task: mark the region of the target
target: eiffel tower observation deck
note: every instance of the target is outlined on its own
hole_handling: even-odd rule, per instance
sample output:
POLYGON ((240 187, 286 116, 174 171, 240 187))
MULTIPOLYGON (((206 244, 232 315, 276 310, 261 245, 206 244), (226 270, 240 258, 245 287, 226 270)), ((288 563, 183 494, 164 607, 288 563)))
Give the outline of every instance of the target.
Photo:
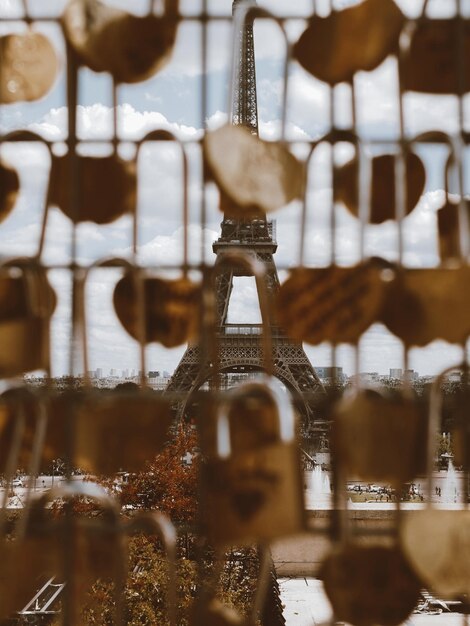
MULTIPOLYGON (((216 283, 216 290, 219 330, 219 371, 229 387, 236 378, 243 378, 263 369, 262 324, 237 324, 228 322, 228 313, 234 278, 247 275, 243 268, 223 266, 216 283)), ((277 324, 275 319, 271 318, 271 329, 275 368, 275 375, 291 392, 305 430, 315 430, 313 407, 319 392, 323 391, 320 381, 301 344, 291 340, 277 324)), ((265 266, 268 294, 272 298, 279 288, 279 280, 274 258, 277 247, 275 221, 267 220, 265 214, 253 212, 248 219, 234 218, 225 210, 220 237, 213 243, 213 251, 218 256, 229 250, 242 250, 262 262, 265 266)), ((237 34, 237 56, 235 63, 231 120, 233 124, 246 126, 253 135, 258 135, 258 119, 253 24, 248 21, 237 34)), ((205 384, 209 382, 212 370, 211 363, 201 364, 199 346, 189 344, 166 390, 187 395, 188 401, 181 406, 180 415, 184 412, 185 406, 189 406, 191 396, 205 384)), ((232 9, 234 15, 244 0, 234 0, 232 9)), ((220 206, 224 211, 224 198, 220 206)))

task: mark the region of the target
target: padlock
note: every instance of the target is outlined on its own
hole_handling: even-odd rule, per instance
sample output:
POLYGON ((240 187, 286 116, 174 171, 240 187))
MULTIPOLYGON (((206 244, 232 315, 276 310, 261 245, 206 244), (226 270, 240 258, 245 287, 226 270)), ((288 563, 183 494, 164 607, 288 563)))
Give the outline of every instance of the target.
POLYGON ((397 626, 406 620, 418 603, 422 586, 421 580, 412 571, 401 551, 397 546, 367 545, 344 543, 334 548, 328 555, 322 565, 319 576, 323 582, 326 593, 332 605, 336 620, 343 621, 354 626, 397 626))
POLYGON ((402 88, 406 90, 438 95, 467 93, 470 87, 470 69, 466 60, 470 54, 470 25, 467 19, 459 17, 450 19, 420 19, 411 32, 411 40, 408 47, 401 56, 400 63, 400 69, 402 88))
MULTIPOLYGON (((229 218, 262 219, 268 213, 277 210, 302 196, 305 183, 305 167, 292 153, 284 141, 286 124, 287 95, 289 75, 287 55, 285 60, 281 118, 281 140, 277 142, 261 140, 258 136, 258 130, 253 120, 243 124, 235 107, 231 112, 232 122, 212 131, 206 133, 203 142, 203 150, 206 173, 218 186, 220 194, 219 209, 229 218)), ((236 82, 239 37, 238 33, 257 18, 274 21, 280 27, 282 36, 288 48, 288 39, 284 27, 274 15, 253 3, 245 2, 236 7, 234 15, 234 44, 231 88, 229 92, 229 106, 233 107, 234 100, 233 86, 236 82)))
POLYGON ((0 359, 0 377, 12 377, 38 369, 49 370, 50 362, 49 335, 49 324, 56 305, 56 295, 48 281, 46 270, 34 259, 19 258, 1 263, 0 290, 0 341, 2 348, 0 359))
POLYGON ((389 283, 379 319, 386 325, 388 329, 403 341, 406 346, 423 346, 438 339, 462 345, 470 334, 470 322, 467 312, 470 307, 470 292, 466 287, 470 281, 470 268, 467 264, 456 267, 443 267, 421 269, 395 268, 395 279, 389 283))
MULTIPOLYGON (((234 389, 223 398, 212 415, 205 415, 201 420, 201 430, 213 429, 212 445, 209 437, 204 436, 206 461, 202 468, 201 514, 210 543, 217 546, 237 545, 271 541, 276 538, 301 532, 305 527, 302 479, 296 417, 290 397, 273 375, 274 368, 269 327, 269 315, 263 265, 240 253, 224 253, 216 266, 215 274, 222 264, 241 265, 256 277, 264 328, 263 347, 266 373, 234 389)), ((213 361, 217 370, 218 355, 213 355, 213 361)), ((213 379, 217 382, 217 371, 213 379)))
POLYGON ((53 488, 40 497, 31 501, 17 522, 13 540, 9 542, 7 552, 10 558, 0 566, 3 587, 1 597, 8 599, 8 612, 21 610, 34 596, 41 581, 53 578, 65 584, 63 603, 68 601, 73 617, 72 623, 80 623, 80 612, 90 587, 98 579, 115 581, 116 614, 119 618, 121 607, 122 587, 125 579, 126 555, 119 525, 119 504, 100 487, 92 482, 70 482, 53 488), (71 502, 76 498, 83 498, 94 503, 102 509, 102 515, 95 517, 86 517, 74 513, 70 509, 62 515, 52 516, 49 505, 57 500, 71 502))
POLYGON ((164 14, 158 16, 153 14, 153 1, 149 12, 146 16, 140 17, 109 6, 98 0, 70 0, 62 16, 62 24, 66 40, 76 54, 80 62, 96 72, 109 72, 116 83, 136 83, 149 79, 169 62, 176 38, 178 22, 177 20, 179 0, 164 0, 164 14))
MULTIPOLYGON (((46 437, 46 449, 49 457, 57 446, 66 444, 66 420, 71 420, 70 428, 74 435, 71 443, 74 465, 92 473, 112 475, 121 470, 138 471, 143 469, 147 461, 152 461, 171 436, 168 432, 173 416, 169 400, 146 386, 144 377, 140 385, 134 384, 112 390, 98 390, 91 387, 89 378, 85 376, 85 387, 80 391, 53 397, 50 402, 51 423, 50 436, 46 437)), ((88 358, 87 319, 85 308, 85 292, 88 275, 97 267, 123 267, 128 271, 132 267, 127 261, 119 259, 108 259, 97 262, 90 267, 76 287, 77 295, 78 326, 81 330, 84 371, 89 372, 88 358)), ((140 342, 142 372, 146 372, 145 345, 140 342)))
POLYGON ((470 563, 468 557, 470 546, 470 512, 459 506, 455 511, 459 494, 452 494, 452 506, 455 510, 446 510, 440 507, 436 509, 432 503, 434 463, 436 452, 436 435, 442 429, 442 385, 447 376, 455 371, 468 372, 468 364, 464 363, 447 369, 434 380, 431 390, 429 404, 429 433, 427 449, 427 474, 429 483, 427 508, 423 510, 408 512, 400 528, 400 540, 403 551, 416 574, 423 580, 425 585, 436 593, 439 597, 450 598, 457 598, 470 593, 470 563))
MULTIPOLYGON (((396 156, 389 154, 385 155, 375 156, 371 159, 372 171, 372 178, 369 223, 374 224, 380 224, 388 220, 397 220, 395 185, 396 180, 395 169, 396 156)), ((337 170, 336 184, 337 188, 337 199, 343 202, 347 209, 355 216, 359 217, 358 159, 356 157, 337 170)), ((424 189, 426 175, 424 166, 421 160, 415 153, 408 151, 406 155, 406 214, 411 213, 420 199, 424 189)))
POLYGON ((42 454, 47 427, 47 411, 41 393, 30 387, 12 387, 0 395, 0 472, 4 475, 6 486, 4 503, 6 504, 8 491, 15 472, 22 467, 27 471, 29 478, 25 505, 29 500, 32 482, 39 472, 41 466, 42 454))
POLYGON ((46 95, 52 87, 57 77, 59 66, 58 59, 54 47, 46 36, 29 28, 26 32, 6 34, 0 37, 0 104, 8 104, 35 101, 46 95))
POLYGON ((4 159, 0 159, 0 222, 7 218, 16 203, 20 185, 18 174, 4 159))
POLYGON ((461 243, 463 231, 467 237, 470 223, 470 204, 468 200, 464 199, 461 187, 461 179, 463 164, 458 157, 458 153, 452 139, 444 133, 438 132, 432 132, 419 136, 418 141, 423 137, 428 141, 448 145, 449 155, 445 167, 444 181, 445 195, 444 204, 437 210, 438 234, 438 242, 441 264, 465 262, 461 243), (450 198, 450 176, 452 172, 458 182, 458 188, 457 192, 460 199, 455 201, 450 198))
POLYGON ((69 218, 75 223, 90 221, 100 225, 109 223, 126 214, 131 214, 135 212, 137 188, 137 175, 135 162, 121 159, 116 153, 105 157, 93 157, 67 153, 63 157, 52 156, 48 195, 48 204, 56 206, 69 218), (70 191, 72 180, 74 185, 75 203, 71 200, 70 191), (72 179, 76 172, 77 180, 72 179))
MULTIPOLYGON (((159 130, 149 133, 139 144, 139 152, 144 144, 151 142, 175 142, 180 149, 182 157, 183 187, 182 217, 183 221, 183 275, 176 279, 169 279, 141 276, 137 270, 129 270, 117 284, 114 291, 113 299, 116 315, 127 332, 135 339, 145 343, 158 342, 168 348, 176 347, 196 338, 199 330, 199 308, 202 297, 201 285, 192 281, 188 274, 188 238, 189 194, 188 163, 184 145, 168 131, 159 130)), ((135 241, 139 238, 135 235, 135 241)))
POLYGON ((305 179, 304 167, 283 143, 262 140, 255 136, 246 127, 229 124, 206 134, 203 143, 205 163, 213 179, 219 186, 222 196, 219 208, 232 217, 250 217, 254 211, 270 212, 280 208, 301 197, 305 179), (228 197, 229 203, 223 200, 228 197))
POLYGON ((357 71, 371 71, 384 61, 388 55, 397 53, 400 34, 405 22, 405 17, 393 0, 365 0, 359 4, 339 11, 333 10, 328 17, 312 16, 308 27, 294 47, 294 57, 305 69, 318 79, 333 85, 343 82, 351 82, 357 71))
POLYGON ((378 321, 388 285, 382 278, 382 269, 376 261, 369 260, 352 267, 333 266, 318 268, 297 267, 291 270, 288 278, 281 286, 276 299, 276 309, 280 325, 288 331, 290 337, 314 345, 327 341, 334 343, 350 343, 355 344, 372 323, 378 321))
POLYGON ((426 415, 417 397, 412 395, 398 392, 386 394, 374 389, 360 389, 345 394, 333 408, 332 449, 335 459, 347 476, 355 477, 368 482, 382 482, 398 487, 425 472, 427 460, 423 443, 427 441, 426 415))

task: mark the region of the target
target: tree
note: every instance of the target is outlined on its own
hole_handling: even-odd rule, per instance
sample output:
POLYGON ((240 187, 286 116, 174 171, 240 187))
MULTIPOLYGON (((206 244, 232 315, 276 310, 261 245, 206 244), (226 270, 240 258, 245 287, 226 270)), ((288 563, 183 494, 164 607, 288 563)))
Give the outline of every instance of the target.
MULTIPOLYGON (((196 597, 207 581, 214 581, 219 599, 228 606, 234 608, 242 615, 248 616, 257 586, 259 560, 257 548, 235 548, 226 554, 222 569, 219 575, 213 550, 205 546, 203 550, 190 530, 196 521, 198 477, 200 463, 197 435, 193 428, 183 425, 176 429, 174 439, 140 472, 129 475, 125 481, 119 482, 109 477, 100 478, 99 482, 120 500, 124 516, 131 517, 142 511, 157 510, 169 516, 180 531, 177 567, 178 625, 184 626, 188 625, 188 616, 196 597)), ((163 548, 158 538, 153 535, 138 534, 129 538, 127 544, 128 574, 123 595, 124 603, 125 623, 130 625, 167 626, 166 599, 167 563, 163 548)), ((84 623, 94 626, 109 626, 113 625, 114 605, 113 583, 105 580, 96 580, 81 601, 84 623)), ((74 512, 83 515, 97 515, 95 503, 79 499, 74 504, 74 512)), ((54 509, 59 516, 64 510, 60 502, 54 509)), ((275 622, 270 619, 269 626, 275 626, 275 622)))

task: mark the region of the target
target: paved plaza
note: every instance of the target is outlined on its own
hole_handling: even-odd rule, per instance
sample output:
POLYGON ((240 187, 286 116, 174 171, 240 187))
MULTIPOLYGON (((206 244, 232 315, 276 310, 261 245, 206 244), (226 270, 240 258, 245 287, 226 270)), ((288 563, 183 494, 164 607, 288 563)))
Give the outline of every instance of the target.
MULTIPOLYGON (((331 618, 332 613, 330 604, 324 592, 321 581, 313 578, 279 578, 279 583, 281 594, 281 599, 284 605, 284 616, 286 620, 286 626, 332 626, 331 618)), ((462 614, 445 612, 439 615, 421 614, 412 614, 403 626, 466 626, 470 624, 462 614)))

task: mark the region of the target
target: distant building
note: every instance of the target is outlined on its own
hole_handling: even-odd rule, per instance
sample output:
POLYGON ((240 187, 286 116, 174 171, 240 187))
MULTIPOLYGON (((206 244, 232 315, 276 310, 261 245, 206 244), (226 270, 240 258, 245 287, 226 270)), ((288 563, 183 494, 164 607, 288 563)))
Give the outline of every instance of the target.
POLYGON ((409 380, 414 381, 418 380, 419 376, 418 372, 412 369, 406 369, 404 373, 404 377, 409 380))
POLYGON ((95 371, 95 378, 99 379, 103 378, 103 372, 102 368, 97 368, 95 371))
POLYGON ((110 376, 113 377, 118 377, 118 374, 117 369, 112 368, 110 371, 110 376))
POLYGON ((124 369, 123 371, 122 369, 122 378, 128 378, 129 376, 129 371, 128 369, 124 369))
POLYGON ((148 374, 148 378, 156 378, 161 376, 160 372, 158 371, 149 371, 148 374))
POLYGON ((380 383, 380 376, 378 372, 362 372, 357 375, 353 375, 348 378, 351 383, 358 382, 362 385, 376 385, 380 383))
POLYGON ((315 370, 318 376, 322 381, 331 382, 335 379, 339 382, 343 382, 346 378, 342 367, 322 366, 324 367, 316 367, 315 370))
POLYGON ((390 368, 390 372, 389 377, 395 379, 399 379, 400 381, 403 377, 403 369, 401 368, 390 368))
POLYGON ((161 376, 155 377, 150 377, 149 375, 148 383, 149 387, 157 391, 161 391, 165 389, 166 389, 168 382, 168 378, 166 377, 161 376))

